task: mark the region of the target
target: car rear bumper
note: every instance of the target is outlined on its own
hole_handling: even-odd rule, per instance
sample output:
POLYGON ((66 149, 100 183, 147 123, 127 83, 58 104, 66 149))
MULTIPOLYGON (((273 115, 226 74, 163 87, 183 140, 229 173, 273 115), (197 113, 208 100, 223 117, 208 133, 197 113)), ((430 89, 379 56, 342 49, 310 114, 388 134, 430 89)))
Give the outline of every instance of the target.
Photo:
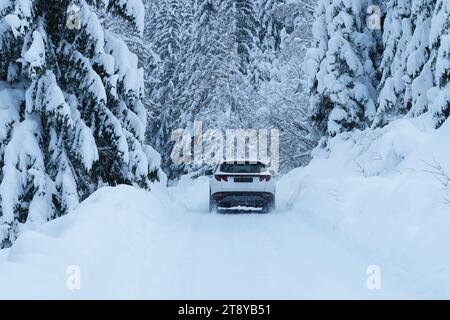
POLYGON ((213 193, 212 197, 219 207, 230 208, 238 206, 259 207, 264 207, 269 204, 274 202, 274 194, 267 192, 218 192, 214 194, 213 193))

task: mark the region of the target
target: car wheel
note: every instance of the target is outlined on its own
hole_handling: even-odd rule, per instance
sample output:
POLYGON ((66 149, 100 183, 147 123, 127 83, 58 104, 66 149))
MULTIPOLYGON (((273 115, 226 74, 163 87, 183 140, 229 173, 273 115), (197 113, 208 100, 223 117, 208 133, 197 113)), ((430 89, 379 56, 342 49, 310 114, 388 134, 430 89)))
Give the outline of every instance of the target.
POLYGON ((272 202, 267 203, 263 208, 261 212, 262 213, 269 213, 274 210, 275 206, 275 204, 272 200, 272 202))
POLYGON ((217 212, 218 206, 216 202, 217 201, 214 201, 212 197, 210 197, 209 204, 209 211, 210 213, 214 213, 217 212))

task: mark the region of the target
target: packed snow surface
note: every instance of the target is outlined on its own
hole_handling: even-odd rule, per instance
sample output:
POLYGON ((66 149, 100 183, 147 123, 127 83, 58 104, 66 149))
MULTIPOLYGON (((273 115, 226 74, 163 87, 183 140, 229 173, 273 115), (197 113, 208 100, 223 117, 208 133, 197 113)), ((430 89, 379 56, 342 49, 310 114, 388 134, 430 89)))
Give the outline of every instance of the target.
POLYGON ((437 171, 450 173, 448 143, 450 123, 437 130, 430 130, 431 117, 423 117, 412 120, 399 120, 382 129, 339 136, 333 140, 329 152, 317 152, 309 167, 297 169, 278 180, 277 210, 269 214, 209 214, 208 209, 208 178, 193 180, 184 177, 175 187, 167 188, 156 184, 150 193, 127 186, 100 189, 80 205, 73 213, 23 233, 10 249, 0 251, 0 298, 47 298, 70 299, 92 298, 219 299, 271 299, 318 298, 371 299, 450 298, 450 208, 445 199, 450 196, 437 171), (367 288, 368 272, 374 265, 381 271, 381 288, 376 291, 367 288), (74 290, 70 285, 72 266, 79 267, 80 287, 74 290))

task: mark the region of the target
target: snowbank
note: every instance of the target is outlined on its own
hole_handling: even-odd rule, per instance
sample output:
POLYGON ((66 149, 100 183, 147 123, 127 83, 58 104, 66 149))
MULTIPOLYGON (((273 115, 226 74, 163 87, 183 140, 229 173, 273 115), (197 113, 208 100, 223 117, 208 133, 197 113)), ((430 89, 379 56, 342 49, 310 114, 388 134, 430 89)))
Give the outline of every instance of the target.
POLYGON ((145 285, 145 280, 149 278, 147 271, 151 263, 157 264, 151 258, 161 249, 161 244, 155 241, 166 241, 164 232, 170 224, 169 216, 177 215, 165 188, 155 185, 150 193, 127 186, 121 186, 114 188, 103 188, 84 201, 75 212, 40 226, 37 230, 24 232, 9 250, 0 250, 0 299, 28 298, 32 299, 103 298, 137 298, 150 295, 152 293, 143 291, 151 285, 145 285), (81 271, 83 290, 69 290, 66 283, 70 280, 71 266, 79 267, 81 271))
POLYGON ((450 152, 448 141, 450 134, 450 120, 438 130, 432 129, 432 119, 426 115, 420 118, 398 120, 381 129, 342 135, 333 139, 328 152, 316 150, 315 158, 308 167, 296 169, 283 178, 279 184, 279 194, 289 209, 307 217, 323 227, 344 235, 366 251, 368 256, 380 264, 393 264, 416 276, 419 288, 422 281, 431 281, 431 287, 449 292, 450 270, 450 204, 446 202, 450 197, 450 190, 445 187, 445 174, 450 175, 450 152))

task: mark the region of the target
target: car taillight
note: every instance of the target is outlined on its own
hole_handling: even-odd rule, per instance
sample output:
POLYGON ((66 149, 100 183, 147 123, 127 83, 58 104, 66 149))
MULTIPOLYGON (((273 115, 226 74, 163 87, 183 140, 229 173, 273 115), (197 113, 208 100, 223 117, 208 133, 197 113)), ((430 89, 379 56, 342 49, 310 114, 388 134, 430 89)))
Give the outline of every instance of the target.
POLYGON ((222 180, 226 182, 228 181, 228 177, 223 175, 217 175, 216 174, 215 179, 220 182, 221 180, 222 182, 222 180))
POLYGON ((260 182, 265 181, 269 182, 271 178, 271 176, 269 175, 265 176, 260 176, 259 179, 260 182))

